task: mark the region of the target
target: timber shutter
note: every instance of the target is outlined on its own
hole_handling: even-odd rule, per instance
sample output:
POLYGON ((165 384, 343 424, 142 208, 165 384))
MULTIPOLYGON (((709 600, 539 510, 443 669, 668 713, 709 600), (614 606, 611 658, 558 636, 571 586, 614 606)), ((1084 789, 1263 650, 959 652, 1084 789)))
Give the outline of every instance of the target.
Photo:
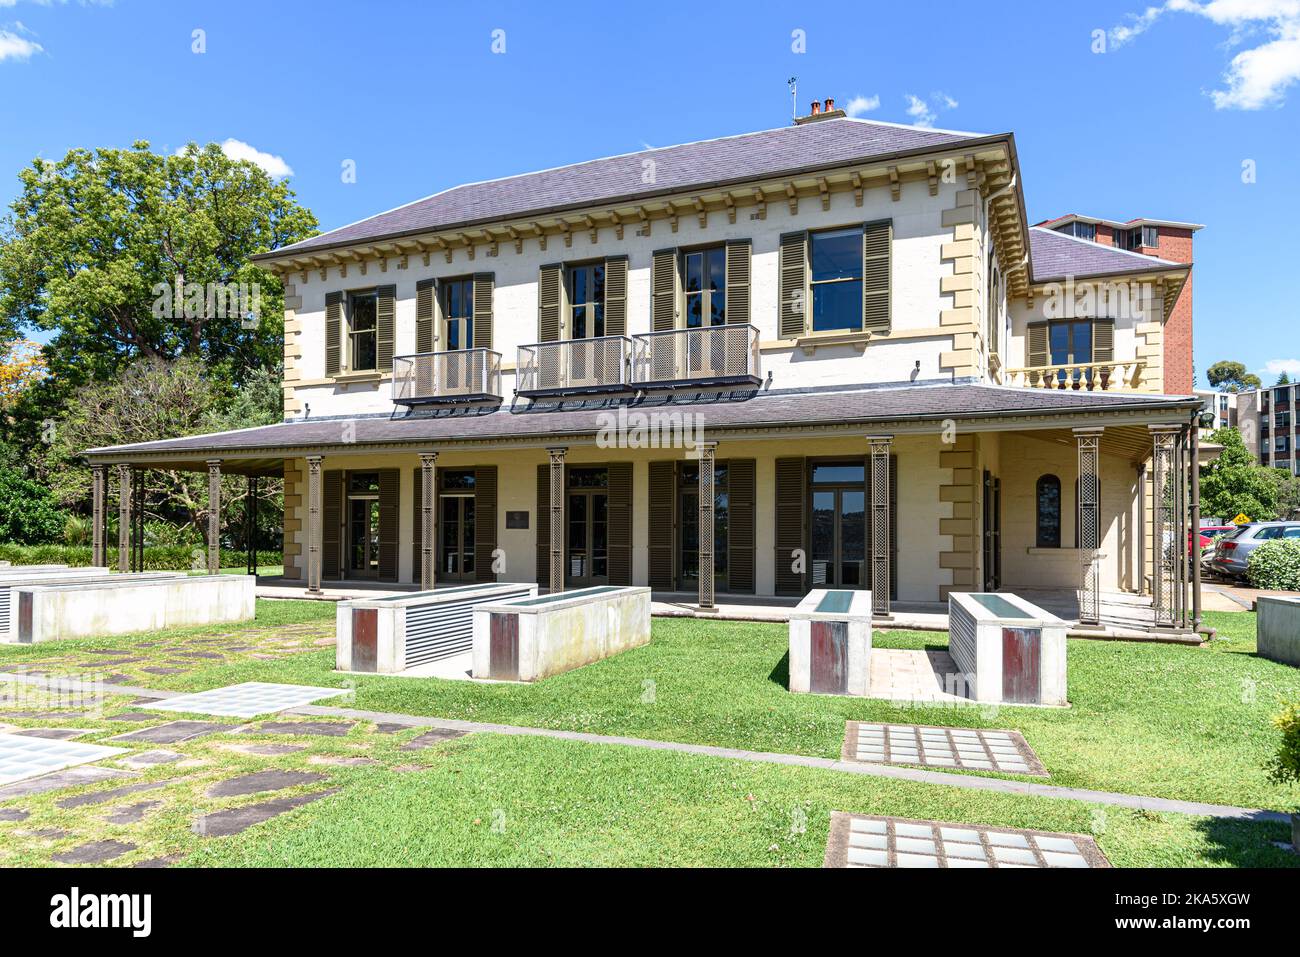
POLYGON ((613 585, 632 585, 632 488, 633 478, 632 463, 612 463, 608 467, 608 515, 607 536, 608 558, 608 584, 613 585))
POLYGON ((678 257, 676 248, 656 250, 653 254, 652 265, 652 331, 668 331, 675 328, 677 317, 678 257))
POLYGON ((493 349, 493 299, 495 274, 490 272, 474 273, 473 280, 473 346, 477 348, 493 349))
POLYGON ((379 535, 378 576, 381 580, 395 582, 398 578, 399 514, 400 471, 396 469, 382 469, 378 471, 379 503, 379 535))
POLYGON ((727 469, 729 504, 728 546, 729 550, 729 571, 728 592, 754 593, 756 588, 755 571, 756 501, 756 462, 752 459, 733 459, 727 461, 727 469))
POLYGON ((671 590, 675 588, 674 560, 674 543, 676 538, 675 511, 677 464, 675 460, 649 462, 649 584, 652 589, 671 590))
POLYGON ((807 326, 807 255, 808 235, 807 230, 783 234, 780 238, 779 287, 779 337, 784 338, 798 338, 805 334, 807 326))
POLYGON ((1092 329, 1092 362, 1114 362, 1114 319, 1094 319, 1092 329))
POLYGON ((609 257, 605 261, 604 309, 605 323, 605 334, 611 336, 621 336, 626 334, 626 321, 628 270, 628 256, 609 257))
POLYGON ((338 580, 341 576, 342 554, 343 488, 344 471, 340 470, 325 470, 322 479, 322 578, 328 580, 338 580))
MULTIPOLYGON (((413 472, 412 545, 412 581, 417 584, 421 583, 421 570, 423 522, 422 503, 423 477, 421 468, 415 468, 413 472)), ((436 521, 437 509, 437 499, 435 494, 435 504, 434 515, 436 521)), ((435 571, 438 560, 435 555, 435 571)))
MULTIPOLYGON (((1028 324, 1027 331, 1026 356, 1026 365, 1030 368, 1039 368, 1047 365, 1049 360, 1048 345, 1048 322, 1036 322, 1028 324)), ((1043 374, 1036 372, 1030 372, 1029 377, 1029 385, 1037 385, 1043 374)))
POLYGON ((563 268, 561 264, 549 264, 541 266, 539 271, 538 318, 538 341, 543 342, 555 341, 561 339, 561 316, 563 276, 563 268))
POLYGON ((548 464, 541 464, 537 468, 536 552, 536 579, 540 589, 550 589, 550 509, 549 474, 550 468, 548 464))
POLYGON ((865 223, 863 230, 863 326, 865 330, 875 332, 888 332, 891 324, 891 306, 890 302, 891 278, 892 220, 865 223))
POLYGON ((432 279, 418 280, 416 286, 416 353, 427 353, 435 350, 435 316, 436 282, 432 279))
POLYGON ((726 245, 725 310, 725 319, 728 324, 736 323, 745 324, 750 322, 750 299, 752 246, 749 239, 728 241, 726 245))
POLYGON ((889 486, 889 498, 888 517, 890 541, 889 560, 890 599, 896 601, 898 597, 898 563, 899 545, 898 522, 898 460, 896 455, 890 455, 888 464, 889 486))
POLYGON ((377 359, 376 366, 378 371, 392 371, 393 365, 395 330, 395 307, 396 289, 395 285, 384 285, 376 287, 376 323, 377 327, 376 338, 377 359))
POLYGON ((475 531, 475 580, 481 582, 492 582, 497 579, 493 566, 494 553, 497 547, 498 469, 495 465, 475 468, 475 489, 474 493, 475 513, 474 527, 475 531))
POLYGON ((326 293, 325 302, 325 372, 327 376, 338 376, 341 370, 341 357, 343 310, 343 294, 339 290, 326 293))
POLYGON ((803 595, 806 591, 806 503, 805 499, 806 461, 803 457, 777 458, 775 465, 776 480, 775 539, 776 543, 775 574, 776 594, 803 595), (801 558, 799 566, 802 570, 795 570, 795 558, 801 558))

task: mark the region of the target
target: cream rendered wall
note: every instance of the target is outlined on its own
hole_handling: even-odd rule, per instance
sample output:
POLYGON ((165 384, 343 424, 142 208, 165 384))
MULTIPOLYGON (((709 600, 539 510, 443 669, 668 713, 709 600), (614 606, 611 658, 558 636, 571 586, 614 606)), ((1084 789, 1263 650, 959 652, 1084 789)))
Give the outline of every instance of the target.
MULTIPOLYGON (((948 375, 939 365, 940 352, 952 349, 952 334, 909 338, 898 334, 938 328, 940 311, 950 297, 940 293, 940 279, 952 273, 952 264, 941 261, 941 248, 952 232, 941 225, 942 211, 954 205, 957 185, 940 183, 937 196, 930 196, 927 183, 904 183, 898 202, 883 188, 864 190, 863 206, 856 206, 851 192, 830 194, 829 210, 817 199, 802 199, 794 216, 784 202, 767 204, 766 220, 745 208, 730 225, 724 213, 711 213, 703 230, 694 216, 682 216, 675 234, 665 220, 655 221, 650 237, 638 236, 630 224, 619 242, 612 228, 601 229, 596 245, 579 229, 568 248, 559 236, 549 236, 547 250, 540 250, 537 239, 524 240, 523 254, 515 254, 513 243, 502 243, 494 258, 481 246, 473 262, 459 249, 450 265, 436 252, 426 268, 420 256, 410 256, 407 269, 399 269, 394 257, 384 272, 373 262, 364 277, 354 263, 344 279, 336 266, 328 269, 324 282, 316 269, 292 276, 302 303, 298 310, 301 381, 297 386, 297 398, 310 404, 312 417, 392 412, 389 381, 345 385, 324 381, 324 298, 327 291, 368 289, 381 284, 396 284, 396 355, 415 352, 415 284, 427 277, 451 278, 481 271, 495 272, 494 348, 502 354, 503 367, 515 364, 517 346, 537 341, 537 277, 541 264, 581 261, 625 254, 629 256, 628 335, 650 331, 650 265, 654 249, 715 244, 734 238, 751 238, 753 247, 751 317, 765 343, 777 342, 778 256, 780 234, 798 229, 823 229, 892 217, 894 228, 892 292, 893 337, 877 337, 863 353, 848 347, 819 349, 813 357, 784 345, 763 353, 763 372, 773 372, 773 387, 908 381, 920 359, 919 379, 931 379, 948 375)), ((514 390, 513 373, 502 377, 507 399, 514 390)))
MULTIPOLYGON (((1011 335, 1003 365, 1009 368, 1022 368, 1027 366, 1027 328, 1030 323, 1047 320, 1048 298, 1036 293, 1031 307, 1025 297, 1014 298, 1010 304, 1011 335)), ((1163 323, 1163 300, 1153 294, 1147 301, 1145 308, 1148 316, 1140 318, 1133 315, 1115 317, 1114 349, 1115 360, 1119 362, 1136 360, 1138 353, 1138 348, 1142 341, 1138 333, 1138 326, 1150 322, 1163 323)), ((1102 311, 1099 315, 1103 318, 1110 318, 1115 314, 1102 311)))

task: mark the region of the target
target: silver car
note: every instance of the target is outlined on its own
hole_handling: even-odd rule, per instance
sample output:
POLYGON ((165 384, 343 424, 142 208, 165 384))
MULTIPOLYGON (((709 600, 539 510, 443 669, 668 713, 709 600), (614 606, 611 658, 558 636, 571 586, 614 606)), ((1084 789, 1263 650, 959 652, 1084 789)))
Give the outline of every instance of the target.
POLYGON ((1268 541, 1282 539, 1300 539, 1300 522, 1261 522, 1241 525, 1235 533, 1231 533, 1217 541, 1213 557, 1209 563, 1212 569, 1227 577, 1242 579, 1246 578, 1249 556, 1253 550, 1268 541))

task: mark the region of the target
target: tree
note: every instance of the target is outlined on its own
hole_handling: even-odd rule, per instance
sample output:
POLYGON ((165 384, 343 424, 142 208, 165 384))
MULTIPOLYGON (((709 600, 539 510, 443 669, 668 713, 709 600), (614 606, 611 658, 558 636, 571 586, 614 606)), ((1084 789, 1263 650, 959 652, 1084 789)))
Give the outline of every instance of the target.
POLYGON ((1277 490, 1277 504, 1274 518, 1286 520, 1300 515, 1300 478, 1287 469, 1281 468, 1270 468, 1265 470, 1270 480, 1274 482, 1277 490))
POLYGON ((1272 519, 1277 514, 1279 492, 1277 483, 1268 473, 1275 471, 1256 464, 1237 428, 1223 428, 1213 433, 1209 441, 1223 446, 1223 451, 1216 460, 1201 468, 1200 485, 1202 514, 1222 517, 1226 520, 1243 513, 1255 520, 1272 519))
POLYGON ((0 445, 0 542, 33 545, 57 543, 62 535, 65 519, 49 489, 24 477, 17 455, 10 447, 0 445))
POLYGON ((1291 381, 1287 372, 1283 371, 1279 376, 1276 385, 1285 385, 1290 384, 1291 381))
POLYGON ((1206 373, 1207 379, 1211 387, 1221 391, 1236 392, 1260 388, 1262 383, 1258 376, 1247 371, 1243 363, 1227 360, 1222 360, 1210 366, 1206 373))
POLYGON ((39 345, 29 340, 16 339, 8 343, 0 343, 0 413, 14 406, 25 391, 44 378, 46 374, 46 365, 39 345))
POLYGON ((315 232, 316 218, 295 201, 293 191, 252 163, 229 159, 215 143, 202 148, 192 143, 176 156, 151 152, 147 142, 136 142, 131 149, 73 149, 59 162, 36 161, 20 173, 21 192, 0 232, 0 314, 18 326, 55 332, 47 351, 54 381, 65 393, 87 381, 104 380, 137 359, 195 358, 239 384, 252 370, 279 362, 283 330, 283 287, 274 275, 249 263, 249 256, 306 238, 315 232), (245 308, 256 292, 261 297, 256 322, 248 321, 245 308), (249 296, 230 301, 231 289, 248 290, 249 296))

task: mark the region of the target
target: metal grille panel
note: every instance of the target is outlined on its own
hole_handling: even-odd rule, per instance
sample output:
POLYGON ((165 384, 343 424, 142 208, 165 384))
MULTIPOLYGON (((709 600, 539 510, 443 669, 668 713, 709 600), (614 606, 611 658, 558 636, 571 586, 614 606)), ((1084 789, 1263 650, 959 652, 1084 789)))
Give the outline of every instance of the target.
POLYGON ((516 591, 494 593, 488 596, 410 606, 406 609, 405 648, 405 663, 407 668, 471 651, 473 642, 473 613, 476 606, 485 602, 496 603, 530 596, 530 588, 524 584, 516 591))

